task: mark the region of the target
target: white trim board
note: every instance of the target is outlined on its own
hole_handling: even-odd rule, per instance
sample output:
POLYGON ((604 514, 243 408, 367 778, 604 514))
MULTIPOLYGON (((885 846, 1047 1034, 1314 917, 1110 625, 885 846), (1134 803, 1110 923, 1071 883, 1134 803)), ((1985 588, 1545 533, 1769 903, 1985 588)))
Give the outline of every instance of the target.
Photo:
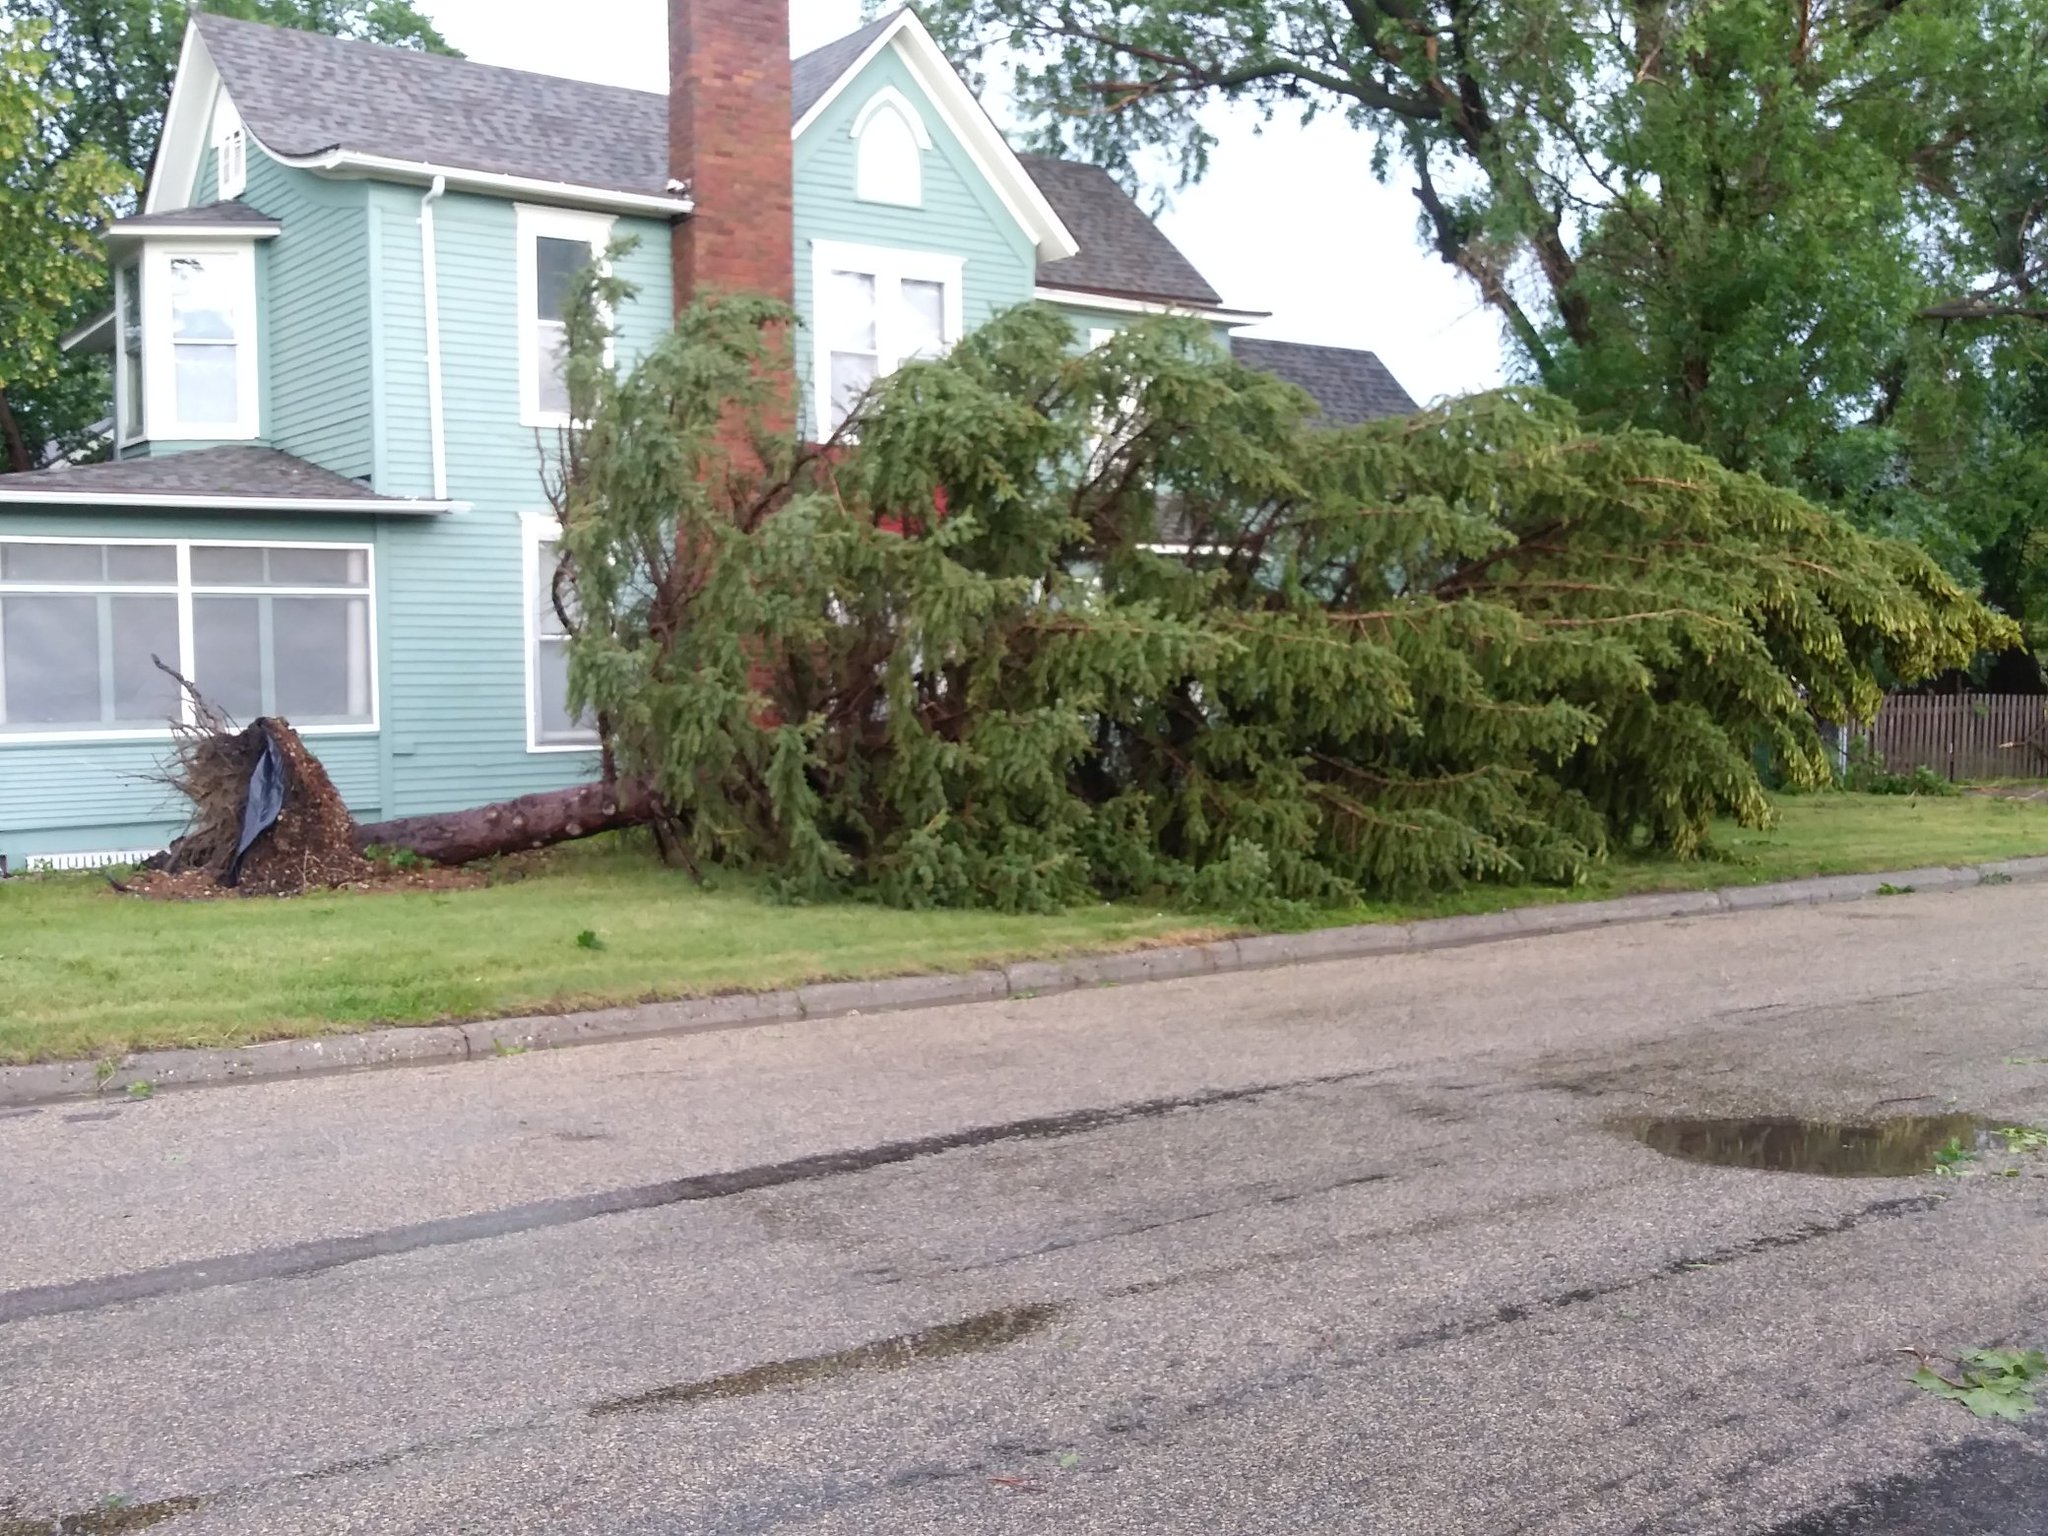
POLYGON ((22 505, 62 509, 74 507, 262 513, 293 512, 387 516, 433 516, 472 510, 469 502, 366 497, 362 498, 210 495, 195 493, 85 492, 16 489, 0 484, 0 505, 22 505))
POLYGON ((1141 315, 1179 315, 1205 319, 1234 327, 1254 324, 1271 318, 1270 312, 1266 312, 1136 299, 1042 285, 1034 288, 1034 300, 1108 312, 1141 315))

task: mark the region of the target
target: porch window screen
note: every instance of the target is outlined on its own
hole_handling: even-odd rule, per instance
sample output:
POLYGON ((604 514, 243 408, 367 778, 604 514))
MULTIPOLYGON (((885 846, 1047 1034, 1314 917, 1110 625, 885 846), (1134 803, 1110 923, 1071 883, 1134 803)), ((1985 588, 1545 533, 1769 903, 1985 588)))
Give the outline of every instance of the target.
POLYGON ((280 715, 305 728, 374 726, 370 554, 366 547, 0 540, 0 736, 155 734, 186 709, 176 684, 152 662, 159 656, 241 724, 263 714, 280 715))

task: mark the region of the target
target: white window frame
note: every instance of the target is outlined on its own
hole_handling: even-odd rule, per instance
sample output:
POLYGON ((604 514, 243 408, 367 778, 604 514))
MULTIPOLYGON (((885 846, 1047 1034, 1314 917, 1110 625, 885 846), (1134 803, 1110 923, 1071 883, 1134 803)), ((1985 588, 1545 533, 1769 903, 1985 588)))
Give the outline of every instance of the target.
POLYGON ((255 241, 198 243, 169 240, 147 244, 141 257, 143 334, 144 418, 151 441, 246 441, 260 437, 261 406, 255 241), (237 270, 234 298, 236 315, 237 419, 230 423, 183 423, 176 409, 176 342, 172 332, 170 263, 185 257, 232 260, 237 270))
MULTIPOLYGON (((95 595, 175 596, 178 605, 179 671, 188 678, 193 677, 195 648, 194 596, 359 597, 365 602, 370 720, 366 723, 306 726, 299 733, 308 737, 371 736, 381 731, 381 716, 376 555, 374 544, 357 541, 315 541, 286 539, 170 538, 3 534, 0 544, 44 544, 172 547, 176 553, 176 585, 110 585, 106 583, 8 583, 0 594, 59 595, 95 595), (194 546, 304 549, 361 552, 365 557, 365 585, 361 588, 206 585, 196 593, 191 573, 191 553, 194 546)), ((0 732, 0 752, 17 745, 169 742, 169 724, 145 730, 90 730, 68 729, 14 733, 0 732)), ((179 718, 187 724, 197 724, 197 712, 189 695, 179 689, 179 718)))
POLYGON ((530 512, 521 515, 522 542, 523 644, 526 712, 526 749, 529 754, 593 753, 601 749, 601 740, 594 726, 587 741, 544 741, 540 739, 541 709, 538 657, 542 637, 536 624, 542 596, 540 560, 541 546, 558 542, 562 531, 560 522, 553 514, 530 512))
POLYGON ((886 287, 906 280, 938 282, 944 287, 944 345, 955 346, 964 334, 964 258, 932 251, 818 240, 812 242, 813 269, 811 295, 814 348, 812 384, 818 441, 828 440, 832 432, 831 331, 820 311, 834 270, 873 275, 876 282, 877 330, 877 380, 893 373, 910 355, 892 331, 893 306, 883 300, 886 287))
POLYGON ((224 201, 240 198, 247 188, 247 133, 237 110, 224 92, 218 99, 215 116, 213 145, 216 159, 216 199, 224 201))
POLYGON ((144 399, 131 399, 128 385, 127 352, 128 347, 127 302, 132 266, 137 318, 135 344, 138 349, 138 375, 145 398, 148 390, 148 369, 147 319, 143 304, 145 264, 139 255, 132 263, 125 261, 118 263, 115 270, 115 399, 118 447, 126 447, 147 440, 147 419, 144 399))
POLYGON ((893 85, 883 87, 867 100, 852 122, 848 133, 855 141, 855 197, 860 201, 915 208, 923 207, 923 154, 933 148, 932 138, 915 106, 893 85), (867 139, 868 130, 884 116, 895 116, 908 130, 916 151, 910 160, 892 164, 879 161, 867 139))
POLYGON ((566 428, 571 425, 568 413, 544 411, 540 406, 541 361, 537 330, 538 279, 536 241, 543 237, 587 243, 594 259, 602 258, 611 242, 616 221, 614 216, 516 203, 518 335, 521 425, 534 428, 566 428))

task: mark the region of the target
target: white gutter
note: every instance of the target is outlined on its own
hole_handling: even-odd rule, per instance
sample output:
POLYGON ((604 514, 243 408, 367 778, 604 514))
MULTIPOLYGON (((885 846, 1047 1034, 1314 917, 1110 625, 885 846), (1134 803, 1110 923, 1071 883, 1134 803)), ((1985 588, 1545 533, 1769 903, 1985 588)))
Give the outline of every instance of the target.
POLYGON ((674 219, 693 213, 694 201, 686 196, 669 196, 594 187, 337 150, 295 157, 265 150, 281 164, 335 176, 380 177, 426 184, 444 180, 446 188, 674 219))
POLYGON ((437 175, 420 202, 419 221, 421 243, 424 313, 433 494, 436 500, 445 501, 449 494, 438 295, 437 247, 433 205, 446 194, 446 176, 437 175))
POLYGON ((391 516, 437 515, 471 510, 471 504, 465 501, 367 497, 360 498, 328 497, 250 496, 109 491, 78 492, 62 489, 25 490, 0 485, 0 505, 26 505, 52 508, 91 507, 237 512, 312 512, 391 516))
POLYGON ((265 240, 277 238, 282 232, 282 226, 275 221, 257 222, 249 221, 212 224, 182 223, 144 224, 140 226, 113 225, 106 230, 104 237, 109 244, 119 241, 238 240, 265 240))
POLYGON ((109 309, 75 329, 60 339, 60 348, 67 352, 83 348, 97 349, 97 343, 105 342, 104 350, 113 351, 116 334, 116 311, 109 309))
POLYGON ((1191 316, 1230 325, 1248 325, 1271 318, 1271 313, 1227 308, 1142 300, 1054 287, 1039 286, 1034 289, 1035 300, 1118 313, 1191 316))

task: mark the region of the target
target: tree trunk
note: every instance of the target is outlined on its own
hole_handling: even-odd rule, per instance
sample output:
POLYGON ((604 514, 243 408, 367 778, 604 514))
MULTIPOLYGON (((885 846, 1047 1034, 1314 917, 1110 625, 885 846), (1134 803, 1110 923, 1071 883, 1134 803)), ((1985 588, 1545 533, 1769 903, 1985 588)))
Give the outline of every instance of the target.
POLYGON ((457 865, 488 857, 527 850, 650 822, 657 815, 658 803, 644 782, 629 780, 612 784, 600 783, 529 795, 483 807, 356 826, 354 846, 404 849, 437 864, 457 865))
POLYGON ((4 387, 0 385, 0 446, 4 446, 8 472, 18 473, 32 471, 35 467, 4 387))

